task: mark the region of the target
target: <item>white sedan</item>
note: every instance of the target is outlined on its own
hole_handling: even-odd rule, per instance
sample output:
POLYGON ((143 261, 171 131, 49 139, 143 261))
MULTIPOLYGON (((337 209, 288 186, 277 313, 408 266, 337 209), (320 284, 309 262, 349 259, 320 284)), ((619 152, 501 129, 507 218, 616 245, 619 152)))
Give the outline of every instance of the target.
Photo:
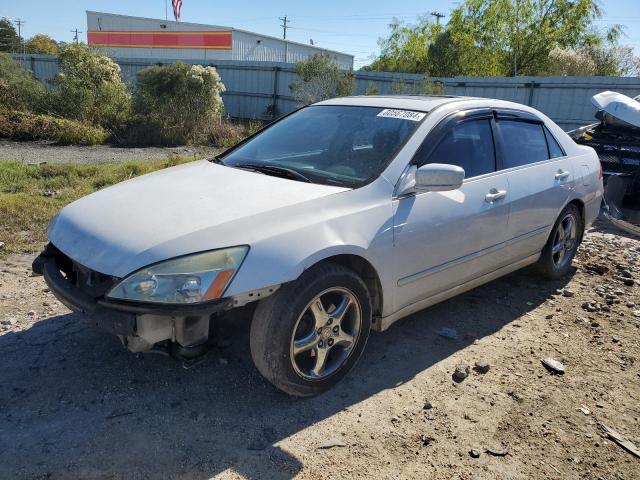
POLYGON ((34 262, 34 272, 43 274, 55 297, 100 328, 116 335, 134 352, 162 348, 183 359, 199 358, 216 339, 216 328, 230 310, 240 307, 253 308, 249 350, 259 371, 275 386, 295 396, 313 396, 333 386, 351 370, 365 348, 370 330, 384 330, 400 318, 533 263, 548 278, 566 275, 584 232, 599 212, 603 188, 599 160, 592 148, 576 145, 550 118, 527 106, 495 100, 446 96, 369 96, 333 99, 297 110, 213 159, 194 162, 136 178, 89 195, 65 207, 48 225, 49 245, 34 262))

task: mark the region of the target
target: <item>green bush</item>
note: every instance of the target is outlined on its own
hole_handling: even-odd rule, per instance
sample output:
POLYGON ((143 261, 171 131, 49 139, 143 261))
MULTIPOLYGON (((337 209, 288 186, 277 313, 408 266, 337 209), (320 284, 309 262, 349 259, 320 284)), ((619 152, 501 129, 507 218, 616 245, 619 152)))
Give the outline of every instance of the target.
POLYGON ((41 110, 46 93, 44 86, 41 82, 33 78, 31 72, 23 69, 19 63, 13 60, 9 54, 5 53, 0 53, 0 109, 13 110, 28 111, 32 112, 41 110))
POLYGON ((122 81, 120 75, 120 67, 108 57, 104 56, 84 45, 75 44, 64 47, 59 56, 59 63, 60 73, 53 79, 49 105, 51 111, 61 117, 83 121, 109 129, 117 129, 128 120, 131 114, 131 99, 126 86, 122 81))
POLYGON ((221 94, 225 88, 215 68, 181 63, 165 66, 152 66, 138 72, 134 101, 135 113, 145 118, 147 123, 158 126, 158 132, 163 144, 173 145, 203 142, 209 135, 213 124, 220 119, 223 108, 221 94))
POLYGON ((16 140, 50 140, 60 144, 92 145, 105 143, 109 136, 105 130, 99 127, 95 127, 76 121, 57 118, 51 116, 34 114, 26 112, 10 111, 0 112, 0 137, 10 138, 16 140))

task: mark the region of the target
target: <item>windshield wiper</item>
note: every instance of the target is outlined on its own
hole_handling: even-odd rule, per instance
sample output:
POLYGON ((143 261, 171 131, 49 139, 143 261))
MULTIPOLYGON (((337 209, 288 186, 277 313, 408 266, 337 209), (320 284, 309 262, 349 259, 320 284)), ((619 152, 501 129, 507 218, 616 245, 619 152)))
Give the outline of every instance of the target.
POLYGON ((295 170, 284 167, 270 165, 248 164, 237 164, 232 167, 250 170, 269 175, 300 181, 308 183, 313 183, 310 179, 301 173, 295 170))

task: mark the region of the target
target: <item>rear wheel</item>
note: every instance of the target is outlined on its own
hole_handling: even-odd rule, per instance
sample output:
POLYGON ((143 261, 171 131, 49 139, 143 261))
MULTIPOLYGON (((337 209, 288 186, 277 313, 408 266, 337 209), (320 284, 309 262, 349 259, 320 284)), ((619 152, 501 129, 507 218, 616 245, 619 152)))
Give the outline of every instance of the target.
POLYGON ((354 366, 365 347, 371 326, 371 299, 366 286, 360 277, 348 268, 335 264, 325 264, 308 270, 296 281, 284 286, 274 294, 259 303, 252 322, 250 336, 251 352, 254 362, 260 373, 276 387, 292 395, 301 396, 312 396, 324 392, 340 381, 354 366))
POLYGON ((549 278, 556 279, 561 277, 568 273, 572 261, 576 253, 578 245, 584 229, 584 225, 580 211, 574 204, 568 204, 558 218, 553 228, 550 236, 537 263, 538 270, 544 275, 549 278))

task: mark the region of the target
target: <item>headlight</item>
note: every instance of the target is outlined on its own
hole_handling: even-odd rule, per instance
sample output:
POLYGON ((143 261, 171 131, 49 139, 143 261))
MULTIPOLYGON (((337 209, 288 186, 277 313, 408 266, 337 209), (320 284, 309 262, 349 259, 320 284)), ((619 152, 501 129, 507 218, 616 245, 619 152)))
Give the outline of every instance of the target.
POLYGON ((112 299, 173 304, 189 304, 214 300, 221 297, 245 257, 248 250, 248 246, 241 246, 190 255, 158 263, 142 269, 128 276, 113 288, 106 296, 112 299))

